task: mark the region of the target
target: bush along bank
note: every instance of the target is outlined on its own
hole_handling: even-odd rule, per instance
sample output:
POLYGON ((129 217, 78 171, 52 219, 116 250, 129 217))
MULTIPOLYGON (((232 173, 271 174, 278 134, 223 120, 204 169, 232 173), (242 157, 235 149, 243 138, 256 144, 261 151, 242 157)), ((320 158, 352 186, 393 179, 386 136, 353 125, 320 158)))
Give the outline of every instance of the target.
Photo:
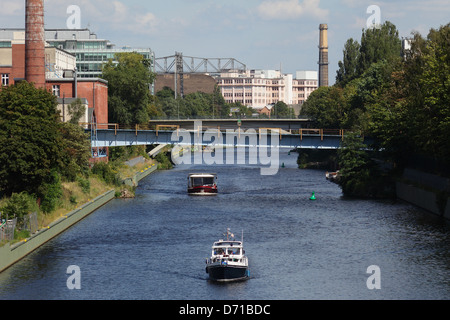
POLYGON ((341 187, 344 195, 349 196, 363 198, 372 198, 379 199, 396 197, 395 186, 395 180, 396 172, 388 167, 384 168, 379 164, 385 162, 376 162, 377 153, 373 151, 367 150, 367 146, 363 142, 363 138, 356 134, 352 133, 347 135, 342 143, 340 148, 337 153, 338 157, 338 162, 340 169, 338 183, 341 187))
POLYGON ((339 150, 296 150, 299 154, 297 162, 300 169, 318 169, 331 172, 339 170, 339 174, 334 181, 341 187, 344 196, 361 198, 386 199, 396 198, 396 191, 395 184, 397 173, 388 166, 385 161, 378 159, 379 155, 375 152, 367 150, 367 146, 363 142, 363 138, 356 134, 350 133, 345 138, 339 150))
POLYGON ((158 164, 158 169, 163 170, 168 170, 172 169, 174 165, 171 159, 171 152, 170 150, 166 150, 166 151, 158 153, 155 157, 155 159, 158 164))

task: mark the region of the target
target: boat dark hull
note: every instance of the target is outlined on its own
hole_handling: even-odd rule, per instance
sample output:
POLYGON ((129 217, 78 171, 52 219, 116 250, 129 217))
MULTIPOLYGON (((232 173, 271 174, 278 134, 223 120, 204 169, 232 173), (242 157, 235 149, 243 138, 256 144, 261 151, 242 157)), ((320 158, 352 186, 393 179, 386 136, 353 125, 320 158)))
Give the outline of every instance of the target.
POLYGON ((217 188, 205 187, 196 187, 192 188, 188 188, 188 194, 193 195, 216 195, 218 192, 217 188))
POLYGON ((247 267, 233 266, 213 265, 215 266, 207 266, 206 271, 209 275, 210 280, 215 281, 221 282, 236 281, 248 279, 249 275, 248 269, 247 267))

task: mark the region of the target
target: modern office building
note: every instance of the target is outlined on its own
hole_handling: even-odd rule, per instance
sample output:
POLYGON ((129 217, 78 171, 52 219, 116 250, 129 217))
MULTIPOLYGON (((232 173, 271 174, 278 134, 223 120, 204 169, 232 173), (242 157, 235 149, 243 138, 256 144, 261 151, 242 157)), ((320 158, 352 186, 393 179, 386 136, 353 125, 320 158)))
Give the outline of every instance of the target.
MULTIPOLYGON (((45 29, 45 40, 48 46, 52 46, 74 55, 76 59, 77 75, 78 78, 97 78, 101 77, 103 64, 114 58, 116 53, 129 52, 136 52, 142 54, 145 58, 150 60, 153 72, 154 60, 154 52, 149 48, 136 48, 126 47, 118 48, 108 40, 102 39, 98 39, 97 35, 88 29, 45 29)), ((14 38, 14 34, 18 32, 24 32, 24 29, 0 29, 0 47, 6 47, 11 46, 11 42, 14 38)))
POLYGON ((47 29, 45 32, 46 41, 52 46, 62 49, 75 55, 77 63, 77 67, 78 77, 83 78, 93 78, 100 77, 102 73, 102 65, 115 57, 115 53, 132 52, 136 52, 142 54, 144 58, 151 61, 151 66, 154 67, 154 52, 149 48, 136 48, 126 47, 118 48, 108 40, 102 39, 98 39, 96 34, 87 29, 73 30, 75 29, 47 29))

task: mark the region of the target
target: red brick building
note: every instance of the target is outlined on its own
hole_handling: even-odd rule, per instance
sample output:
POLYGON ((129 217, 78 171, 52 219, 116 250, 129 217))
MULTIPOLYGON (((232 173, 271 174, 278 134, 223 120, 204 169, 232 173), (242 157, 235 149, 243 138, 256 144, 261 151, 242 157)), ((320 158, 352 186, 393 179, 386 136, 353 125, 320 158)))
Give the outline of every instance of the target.
MULTIPOLYGON (((63 73, 69 77, 46 77, 45 82, 45 89, 58 97, 58 109, 64 113, 64 103, 67 104, 75 98, 80 98, 86 102, 87 109, 86 116, 82 121, 91 123, 96 121, 98 129, 107 127, 101 124, 108 124, 108 84, 106 80, 98 78, 79 78, 75 79, 75 74, 72 69, 68 72, 63 73)), ((0 47, 0 88, 10 86, 19 81, 23 81, 26 77, 25 38, 25 32, 16 32, 13 39, 7 42, 3 41, 0 47)), ((45 66, 48 70, 48 64, 46 60, 45 66)), ((61 116, 62 120, 66 119, 63 114, 61 116)), ((73 56, 74 64, 75 67, 75 57, 73 56)), ((47 47, 48 50, 55 49, 47 47)))
MULTIPOLYGON (((80 78, 75 81, 74 78, 65 78, 61 79, 46 79, 46 89, 51 92, 61 100, 61 98, 85 98, 88 103, 88 108, 92 108, 94 110, 95 120, 99 128, 105 128, 104 125, 108 123, 108 86, 106 80, 98 78, 80 78)), ((93 122, 94 120, 89 118, 87 122, 93 122)))
MULTIPOLYGON (((98 124, 104 124, 108 123, 108 88, 107 81, 99 78, 79 78, 76 80, 73 76, 69 78, 56 78, 46 79, 45 88, 59 98, 83 98, 87 99, 89 108, 93 108, 96 119, 98 124)), ((1 86, 10 86, 17 82, 25 79, 25 43, 19 40, 11 40, 11 47, 0 47, 0 68, 1 86)))

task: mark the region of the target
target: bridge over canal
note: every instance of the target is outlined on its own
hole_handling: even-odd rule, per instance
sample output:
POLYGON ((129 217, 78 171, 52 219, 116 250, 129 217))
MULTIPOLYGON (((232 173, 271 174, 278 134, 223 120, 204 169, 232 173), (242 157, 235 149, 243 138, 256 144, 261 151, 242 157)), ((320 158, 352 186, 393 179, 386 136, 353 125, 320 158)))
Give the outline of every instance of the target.
POLYGON ((262 121, 243 121, 238 124, 236 119, 233 124, 228 120, 215 121, 209 120, 202 121, 196 120, 180 120, 176 121, 156 122, 145 127, 137 125, 132 128, 124 128, 117 124, 98 124, 96 130, 86 129, 91 131, 92 148, 100 148, 124 146, 174 144, 185 146, 192 146, 197 145, 219 147, 217 146, 232 147, 270 147, 294 149, 335 149, 340 148, 342 142, 345 138, 344 130, 336 130, 308 128, 304 128, 300 125, 305 124, 305 120, 296 122, 291 120, 283 122, 278 120, 272 122, 262 121))

